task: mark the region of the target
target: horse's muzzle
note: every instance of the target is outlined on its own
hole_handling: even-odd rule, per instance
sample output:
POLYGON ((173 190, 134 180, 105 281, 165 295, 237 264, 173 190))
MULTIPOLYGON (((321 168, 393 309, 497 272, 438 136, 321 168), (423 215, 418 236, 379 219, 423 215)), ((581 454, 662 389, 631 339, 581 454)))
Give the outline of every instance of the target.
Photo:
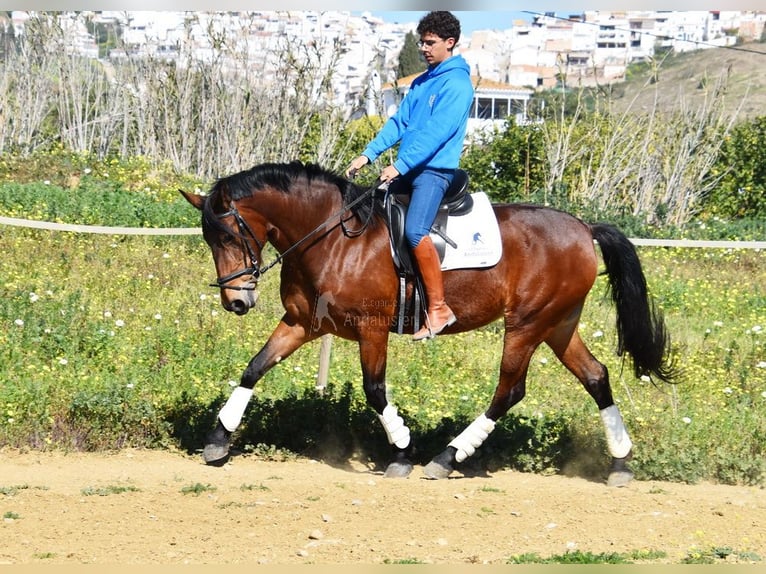
POLYGON ((222 304, 225 309, 238 315, 245 315, 256 303, 258 296, 257 290, 243 290, 241 291, 237 291, 234 295, 230 292, 222 297, 222 304))

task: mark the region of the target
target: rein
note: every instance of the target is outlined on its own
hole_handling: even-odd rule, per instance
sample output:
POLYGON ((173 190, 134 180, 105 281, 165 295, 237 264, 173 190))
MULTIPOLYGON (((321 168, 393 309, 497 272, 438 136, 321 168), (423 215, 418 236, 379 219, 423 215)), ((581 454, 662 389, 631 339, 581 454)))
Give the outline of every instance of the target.
MULTIPOLYGON (((235 217, 251 265, 226 276, 217 278, 215 283, 211 283, 209 286, 221 289, 242 290, 255 290, 257 283, 265 272, 283 261, 286 256, 306 241, 324 229, 335 219, 342 216, 346 212, 367 198, 372 196, 377 189, 385 189, 385 184, 376 183, 355 199, 312 230, 281 253, 270 263, 261 267, 257 266, 257 259, 248 239, 248 235, 257 245, 261 252, 265 244, 258 240, 250 227, 238 211, 232 201, 228 212, 220 214, 219 218, 230 216, 235 217), (231 286, 226 284, 245 275, 252 275, 254 284, 242 286, 231 286)), ((357 237, 362 234, 369 224, 372 214, 372 210, 360 229, 351 231, 345 227, 345 222, 342 218, 340 223, 346 236, 351 237, 357 237)))

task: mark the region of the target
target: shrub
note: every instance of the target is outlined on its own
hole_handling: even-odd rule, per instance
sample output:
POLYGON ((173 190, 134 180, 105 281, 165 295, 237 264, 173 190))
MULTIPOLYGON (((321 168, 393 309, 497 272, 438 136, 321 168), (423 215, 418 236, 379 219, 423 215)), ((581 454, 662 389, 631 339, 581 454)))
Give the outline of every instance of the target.
POLYGON ((706 209, 710 214, 731 218, 745 217, 755 219, 766 217, 766 116, 762 116, 750 121, 743 122, 734 127, 729 135, 725 138, 721 153, 717 161, 716 169, 721 175, 720 185, 713 190, 706 201, 706 209))

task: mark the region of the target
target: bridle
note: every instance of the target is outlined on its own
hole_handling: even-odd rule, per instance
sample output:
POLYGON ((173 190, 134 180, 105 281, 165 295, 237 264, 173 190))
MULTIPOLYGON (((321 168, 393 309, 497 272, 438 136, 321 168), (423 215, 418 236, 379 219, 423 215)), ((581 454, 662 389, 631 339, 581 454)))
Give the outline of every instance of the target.
POLYGON ((255 234, 236 208, 232 201, 228 211, 217 215, 219 219, 230 216, 234 218, 237 224, 239 231, 238 235, 244 245, 248 260, 249 265, 239 270, 222 277, 217 277, 215 283, 211 283, 209 286, 222 289, 239 290, 255 290, 258 282, 262 274, 277 263, 277 261, 273 262, 267 266, 259 267, 258 263, 258 259, 253 250, 250 240, 254 241, 261 252, 265 244, 257 238, 255 234), (250 275, 252 279, 251 282, 243 286, 238 286, 228 285, 231 281, 246 275, 250 275))
MULTIPOLYGON (((229 210, 216 216, 219 219, 230 216, 235 219, 239 231, 238 236, 244 245, 248 260, 248 266, 222 277, 218 277, 210 286, 222 289, 254 291, 262 275, 267 271, 278 264, 292 251, 305 241, 327 227, 331 221, 339 217, 367 197, 372 197, 377 189, 385 190, 388 186, 377 181, 374 185, 319 225, 280 254, 269 264, 259 267, 259 262, 250 242, 251 239, 257 246, 261 253, 265 242, 258 239, 255 234, 236 208, 234 201, 230 201, 229 210), (243 286, 234 286, 227 283, 246 275, 251 275, 251 282, 243 286)), ((359 230, 350 231, 345 226, 345 220, 341 219, 339 223, 348 237, 358 237, 368 225, 372 215, 372 209, 370 215, 359 230)))

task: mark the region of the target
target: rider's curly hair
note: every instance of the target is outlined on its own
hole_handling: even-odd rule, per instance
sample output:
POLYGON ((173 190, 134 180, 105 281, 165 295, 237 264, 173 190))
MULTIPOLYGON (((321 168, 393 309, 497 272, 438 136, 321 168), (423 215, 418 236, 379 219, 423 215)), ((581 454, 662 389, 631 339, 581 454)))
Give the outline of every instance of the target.
POLYGON ((425 15, 419 22, 417 29, 418 34, 422 36, 427 33, 431 33, 436 35, 443 40, 454 37, 456 45, 459 40, 461 29, 459 20, 449 11, 432 11, 425 15))

